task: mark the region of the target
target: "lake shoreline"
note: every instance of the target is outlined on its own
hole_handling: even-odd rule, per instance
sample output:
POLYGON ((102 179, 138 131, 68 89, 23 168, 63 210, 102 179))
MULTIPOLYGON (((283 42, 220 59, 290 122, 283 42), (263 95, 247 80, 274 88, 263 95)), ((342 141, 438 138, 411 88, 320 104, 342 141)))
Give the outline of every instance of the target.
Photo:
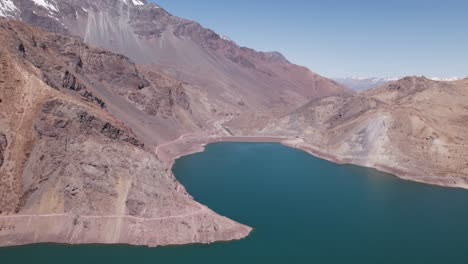
MULTIPOLYGON (((286 137, 264 136, 219 136, 213 135, 209 136, 182 137, 174 141, 166 143, 166 151, 163 150, 163 153, 156 153, 160 159, 164 161, 175 178, 178 179, 173 172, 173 168, 177 159, 205 151, 207 145, 219 143, 274 143, 305 152, 312 156, 340 165, 354 165, 378 170, 378 171, 390 174, 400 179, 408 181, 440 187, 449 188, 453 188, 468 189, 468 185, 454 183, 452 182, 445 182, 436 177, 432 178, 425 177, 398 169, 380 164, 371 163, 342 157, 321 151, 319 148, 306 143, 300 138, 291 139, 286 137)), ((179 186, 178 191, 189 194, 184 186, 177 179, 179 186)), ((247 238, 252 233, 248 233, 243 239, 247 238)), ((231 241, 240 240, 237 237, 231 241)))
MULTIPOLYGON (((274 263, 281 263, 290 259, 321 261, 326 258, 331 263, 343 263, 350 259, 366 263, 392 263, 394 259, 388 257, 388 248, 392 248, 399 256, 412 262, 441 263, 450 256, 449 260, 468 259, 468 255, 463 251, 468 232, 466 228, 468 216, 463 210, 463 201, 468 198, 468 193, 462 190, 433 187, 401 180, 389 174, 359 166, 342 166, 278 143, 281 139, 264 138, 261 143, 243 143, 246 138, 229 138, 227 142, 237 142, 241 143, 216 143, 219 139, 208 145, 203 153, 186 156, 175 163, 173 171, 182 185, 186 187, 197 201, 210 207, 212 211, 255 227, 246 239, 214 242, 209 245, 203 245, 194 237, 194 242, 153 248, 143 245, 135 247, 124 243, 107 244, 91 243, 81 246, 56 243, 6 249, 2 252, 3 259, 11 259, 12 263, 29 263, 36 256, 68 256, 72 263, 84 263, 83 258, 109 260, 116 263, 126 263, 134 258, 148 264, 156 259, 163 262, 184 263, 203 257, 208 263, 231 262, 255 263, 262 260, 274 263), (444 221, 448 223, 443 227, 439 225, 444 221), (449 241, 461 241, 452 245, 449 241), (339 255, 335 249, 340 248, 339 255)), ((175 237, 182 234, 184 230, 169 233, 175 237)), ((299 143, 295 140, 284 142, 288 144, 299 143)), ((158 236, 160 230, 154 230, 153 235, 158 236)))
MULTIPOLYGON (((306 143, 302 140, 298 138, 293 139, 284 137, 256 136, 193 136, 189 135, 170 142, 165 143, 164 147, 158 148, 155 154, 165 163, 167 168, 175 179, 177 178, 173 171, 173 167, 177 159, 205 151, 207 145, 218 143, 273 143, 283 145, 287 147, 303 151, 315 157, 338 164, 343 165, 348 164, 377 169, 379 171, 391 174, 401 179, 435 186, 468 189, 466 185, 447 182, 442 181, 436 178, 427 178, 410 173, 394 168, 379 164, 372 164, 347 158, 339 157, 323 151, 319 148, 306 143)), ((221 237, 213 238, 206 240, 195 240, 183 242, 150 244, 129 242, 130 243, 95 243, 100 240, 64 241, 58 237, 48 240, 57 241, 57 244, 75 245, 88 244, 113 245, 128 245, 150 247, 179 246, 194 244, 208 244, 222 242, 228 242, 241 240, 250 236, 253 229, 229 219, 237 226, 238 230, 229 234, 225 234, 221 237)), ((65 223, 72 221, 75 215, 65 215, 61 216, 53 217, 56 222, 65 223)), ((30 242, 29 239, 24 239, 29 243, 2 243, 1 247, 18 246, 36 244, 36 242, 30 242)), ((196 202, 183 185, 177 180, 177 191, 189 196, 196 202)), ((220 215, 216 212, 203 205, 212 215, 228 220, 228 218, 220 215)), ((45 221, 45 218, 39 216, 34 220, 37 222, 45 221)), ((30 217, 24 217, 24 219, 19 215, 20 222, 30 217)), ((11 220, 19 223, 15 218, 11 220)), ((126 219, 126 216, 122 216, 121 219, 126 219)), ((53 219, 49 217, 48 222, 53 219)), ((87 216, 81 216, 83 219, 87 216)), ((68 223, 63 226, 67 227, 68 223)))
MULTIPOLYGON (((403 180, 411 181, 419 183, 448 188, 458 188, 468 190, 468 184, 455 182, 450 179, 445 180, 439 177, 434 176, 427 176, 419 175, 415 172, 406 171, 402 169, 392 167, 382 164, 371 163, 367 161, 362 161, 350 158, 342 157, 324 152, 318 147, 306 143, 302 140, 298 138, 293 139, 285 137, 265 136, 213 136, 209 137, 196 137, 182 143, 186 147, 175 146, 174 148, 169 142, 168 147, 173 151, 172 155, 164 156, 162 158, 166 163, 171 172, 176 160, 182 157, 198 153, 205 151, 206 146, 210 144, 221 143, 275 143, 303 151, 315 157, 322 159, 341 165, 355 165, 375 169, 379 171, 391 174, 403 180)), ((181 186, 184 190, 186 188, 181 186)))
POLYGON ((431 176, 418 175, 417 172, 407 171, 382 164, 342 157, 337 156, 329 153, 325 153, 320 150, 320 148, 307 144, 295 142, 298 140, 292 140, 290 141, 284 141, 280 144, 303 151, 313 156, 341 165, 353 165, 375 169, 381 172, 387 173, 403 180, 415 182, 439 187, 450 188, 455 188, 468 190, 468 184, 453 181, 452 179, 444 179, 435 175, 431 176))

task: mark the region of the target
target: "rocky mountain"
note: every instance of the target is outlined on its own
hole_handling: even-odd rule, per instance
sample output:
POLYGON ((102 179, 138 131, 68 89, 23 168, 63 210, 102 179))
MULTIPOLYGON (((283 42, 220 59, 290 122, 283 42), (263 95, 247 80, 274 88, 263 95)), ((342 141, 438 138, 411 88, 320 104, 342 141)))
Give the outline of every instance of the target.
POLYGON ((209 242, 244 238, 252 229, 218 215, 192 199, 177 182, 169 169, 179 152, 166 147, 167 143, 187 135, 218 136, 229 134, 222 123, 255 112, 266 112, 270 118, 286 109, 291 109, 311 98, 350 92, 333 82, 312 73, 308 69, 291 64, 279 53, 265 53, 242 48, 193 22, 174 17, 157 6, 136 0, 128 1, 106 0, 96 1, 2 0, 0 24, 1 63, 0 90, 0 239, 0 246, 45 242, 72 243, 122 243, 151 246, 209 242), (34 27, 11 19, 17 19, 39 27, 34 27))
POLYGON ((121 243, 150 246, 208 242, 244 238, 252 229, 220 216, 196 202, 184 191, 170 171, 168 165, 160 160, 144 139, 136 135, 133 130, 141 122, 157 122, 159 130, 153 133, 155 137, 164 132, 183 129, 182 115, 193 112, 182 85, 176 81, 145 69, 140 70, 127 57, 86 45, 76 38, 51 33, 17 22, 0 19, 0 246, 46 242, 67 243, 121 243))
POLYGON ((54 32, 79 36, 88 44, 105 48, 127 56, 137 63, 162 71, 179 80, 196 86, 209 97, 214 109, 226 109, 228 113, 243 111, 295 106, 317 97, 340 94, 348 91, 338 84, 311 72, 306 68, 292 64, 277 52, 258 52, 251 49, 242 47, 195 22, 173 16, 155 4, 149 4, 145 1, 115 0, 84 0, 80 1, 68 0, 9 0, 8 5, 12 11, 3 11, 9 16, 54 32))
POLYGON ((468 164, 466 160, 468 141, 468 82, 465 80, 453 82, 440 82, 421 77, 407 77, 371 90, 350 96, 332 97, 314 100, 280 119, 265 126, 259 133, 270 136, 279 135, 297 139, 288 143, 334 161, 363 165, 391 172, 401 177, 413 180, 441 185, 468 188, 468 164))
POLYGON ((70 243, 121 243, 151 246, 210 242, 243 238, 251 232, 251 228, 218 215, 192 199, 171 173, 171 167, 176 157, 198 151, 207 143, 228 140, 248 140, 234 136, 249 136, 252 141, 280 141, 332 160, 379 168, 413 180, 467 188, 468 166, 466 159, 468 81, 441 82, 418 77, 409 77, 357 94, 288 60, 278 52, 260 52, 244 47, 196 23, 173 16, 158 6, 141 0, 1 0, 0 6, 0 39, 0 246, 45 242, 70 243))

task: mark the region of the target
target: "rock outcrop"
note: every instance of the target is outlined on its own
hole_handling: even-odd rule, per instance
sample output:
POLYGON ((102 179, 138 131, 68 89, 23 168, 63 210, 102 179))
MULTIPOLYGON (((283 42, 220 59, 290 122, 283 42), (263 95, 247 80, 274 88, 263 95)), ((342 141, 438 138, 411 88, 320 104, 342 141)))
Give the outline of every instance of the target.
POLYGON ((127 57, 104 50, 92 47, 82 42, 79 38, 64 36, 37 29, 18 22, 7 22, 3 19, 1 33, 7 50, 21 61, 31 73, 35 74, 51 87, 77 98, 94 104, 114 115, 133 129, 136 134, 151 145, 155 145, 187 131, 200 129, 198 124, 212 118, 210 112, 202 106, 197 107, 198 111, 193 111, 190 98, 186 89, 195 89, 188 85, 167 76, 163 73, 147 67, 137 65, 127 57), (23 46, 24 52, 18 50, 19 42, 23 46))
POLYGON ((8 142, 5 134, 0 132, 0 168, 1 168, 4 162, 5 155, 6 149, 8 145, 8 142))

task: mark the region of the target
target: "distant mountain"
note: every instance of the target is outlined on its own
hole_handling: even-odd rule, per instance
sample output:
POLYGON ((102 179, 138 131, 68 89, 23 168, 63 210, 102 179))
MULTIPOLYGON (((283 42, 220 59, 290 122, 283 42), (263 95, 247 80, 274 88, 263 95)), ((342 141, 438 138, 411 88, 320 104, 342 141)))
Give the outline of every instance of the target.
MULTIPOLYGON (((345 78, 333 78, 333 80, 342 85, 346 87, 355 91, 362 91, 378 87, 397 80, 402 77, 347 77, 345 78)), ((462 79, 457 77, 431 77, 427 79, 438 81, 456 81, 462 79)))
POLYGON ((362 91, 377 87, 385 84, 389 82, 397 80, 399 78, 384 78, 364 77, 350 77, 346 78, 336 78, 332 79, 344 86, 355 91, 362 91))

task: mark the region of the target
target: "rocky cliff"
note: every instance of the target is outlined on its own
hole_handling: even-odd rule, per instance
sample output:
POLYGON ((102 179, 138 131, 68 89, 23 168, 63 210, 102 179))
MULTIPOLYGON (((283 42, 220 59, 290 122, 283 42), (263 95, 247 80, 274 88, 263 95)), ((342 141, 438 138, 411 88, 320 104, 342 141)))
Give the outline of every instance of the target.
MULTIPOLYGON (((133 105, 128 95, 129 91, 137 94, 143 90, 155 89, 155 76, 146 79, 126 57, 86 46, 75 39, 38 30, 20 23, 0 19, 0 246, 45 242, 68 243, 121 243, 151 246, 209 242, 244 238, 252 229, 220 216, 194 201, 177 182, 166 164, 161 161, 131 129, 115 116, 121 114, 114 107, 125 107, 133 105)), ((148 92, 152 99, 174 101, 163 106, 164 112, 154 105, 155 111, 146 115, 168 119, 174 106, 190 112, 190 107, 183 93, 183 88, 178 87, 166 87, 162 94, 148 92)))

